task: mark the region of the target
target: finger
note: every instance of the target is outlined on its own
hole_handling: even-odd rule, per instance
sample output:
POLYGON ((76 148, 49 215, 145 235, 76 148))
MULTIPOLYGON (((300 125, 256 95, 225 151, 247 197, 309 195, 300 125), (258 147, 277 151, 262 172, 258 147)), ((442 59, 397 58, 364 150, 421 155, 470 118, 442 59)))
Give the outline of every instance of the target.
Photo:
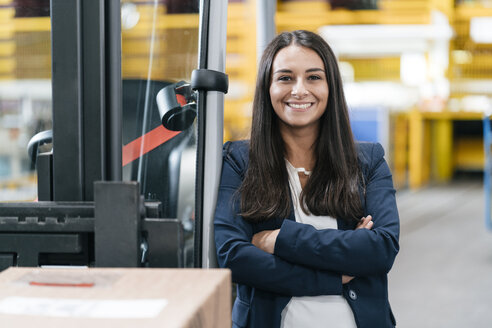
POLYGON ((345 284, 349 282, 353 279, 354 279, 354 277, 345 275, 342 275, 342 284, 345 284))
POLYGON ((358 227, 361 226, 361 227, 366 225, 368 221, 369 221, 373 218, 369 216, 365 216, 367 217, 362 217, 357 225, 358 227))
POLYGON ((372 216, 370 215, 368 215, 368 216, 361 218, 360 222, 357 224, 356 229, 371 229, 373 226, 372 216))

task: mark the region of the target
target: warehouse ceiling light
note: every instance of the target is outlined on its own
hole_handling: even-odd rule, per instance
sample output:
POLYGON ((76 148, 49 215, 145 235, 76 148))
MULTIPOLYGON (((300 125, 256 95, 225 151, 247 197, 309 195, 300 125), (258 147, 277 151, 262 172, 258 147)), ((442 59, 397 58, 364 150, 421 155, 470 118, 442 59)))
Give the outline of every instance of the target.
POLYGON ((453 31, 445 15, 435 10, 432 14, 432 24, 395 24, 337 25, 329 25, 321 27, 319 30, 320 35, 326 39, 338 56, 358 58, 376 57, 398 55, 405 53, 425 53, 432 49, 434 43, 444 42, 448 43, 453 35, 453 31))
POLYGON ((492 17, 474 17, 470 19, 470 36, 472 40, 476 43, 492 43, 492 17))

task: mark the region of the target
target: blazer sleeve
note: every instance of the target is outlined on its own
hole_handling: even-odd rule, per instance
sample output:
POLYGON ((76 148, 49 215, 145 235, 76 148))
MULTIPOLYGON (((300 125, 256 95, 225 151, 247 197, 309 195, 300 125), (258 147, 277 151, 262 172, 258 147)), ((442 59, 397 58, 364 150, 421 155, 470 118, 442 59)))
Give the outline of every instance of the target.
POLYGON ((283 222, 275 245, 274 254, 295 263, 319 269, 340 272, 353 276, 365 276, 386 273, 391 269, 395 258, 399 250, 399 219, 391 174, 388 166, 384 158, 384 150, 380 144, 373 144, 370 154, 371 159, 366 177, 366 215, 372 215, 374 224, 372 229, 342 230, 333 229, 317 230, 312 226, 287 220, 283 222))
POLYGON ((235 195, 242 181, 241 176, 234 162, 225 157, 223 164, 222 172, 214 223, 215 241, 219 266, 231 269, 233 282, 276 293, 292 296, 341 295, 342 291, 341 275, 323 270, 317 270, 289 262, 274 255, 265 252, 254 246, 251 242, 253 234, 252 226, 239 215, 239 202, 235 195))

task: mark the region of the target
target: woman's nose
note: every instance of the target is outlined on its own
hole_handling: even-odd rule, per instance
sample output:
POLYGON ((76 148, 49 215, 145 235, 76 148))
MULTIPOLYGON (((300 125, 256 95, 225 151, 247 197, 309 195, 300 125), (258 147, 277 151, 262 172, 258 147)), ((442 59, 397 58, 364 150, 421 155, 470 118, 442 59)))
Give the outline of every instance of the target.
POLYGON ((306 96, 308 93, 308 91, 305 85, 303 80, 298 80, 294 85, 291 92, 291 95, 296 98, 300 98, 306 96))

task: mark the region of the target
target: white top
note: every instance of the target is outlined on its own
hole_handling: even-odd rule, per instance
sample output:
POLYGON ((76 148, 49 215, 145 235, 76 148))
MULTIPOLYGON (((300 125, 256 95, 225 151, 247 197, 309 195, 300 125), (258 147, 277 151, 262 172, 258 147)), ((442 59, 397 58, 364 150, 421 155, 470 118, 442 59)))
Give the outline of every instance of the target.
MULTIPOLYGON (((324 295, 320 296, 292 297, 290 301, 281 313, 281 328, 293 328, 306 327, 315 328, 319 327, 338 328, 356 328, 356 325, 353 313, 346 299, 340 295, 324 295)), ((302 223, 311 225, 317 229, 338 229, 337 220, 328 216, 318 216, 308 215, 303 212, 300 206, 299 199, 302 188, 299 179, 298 170, 294 167, 286 160, 286 164, 289 177, 289 182, 294 208, 296 221, 302 223)))

